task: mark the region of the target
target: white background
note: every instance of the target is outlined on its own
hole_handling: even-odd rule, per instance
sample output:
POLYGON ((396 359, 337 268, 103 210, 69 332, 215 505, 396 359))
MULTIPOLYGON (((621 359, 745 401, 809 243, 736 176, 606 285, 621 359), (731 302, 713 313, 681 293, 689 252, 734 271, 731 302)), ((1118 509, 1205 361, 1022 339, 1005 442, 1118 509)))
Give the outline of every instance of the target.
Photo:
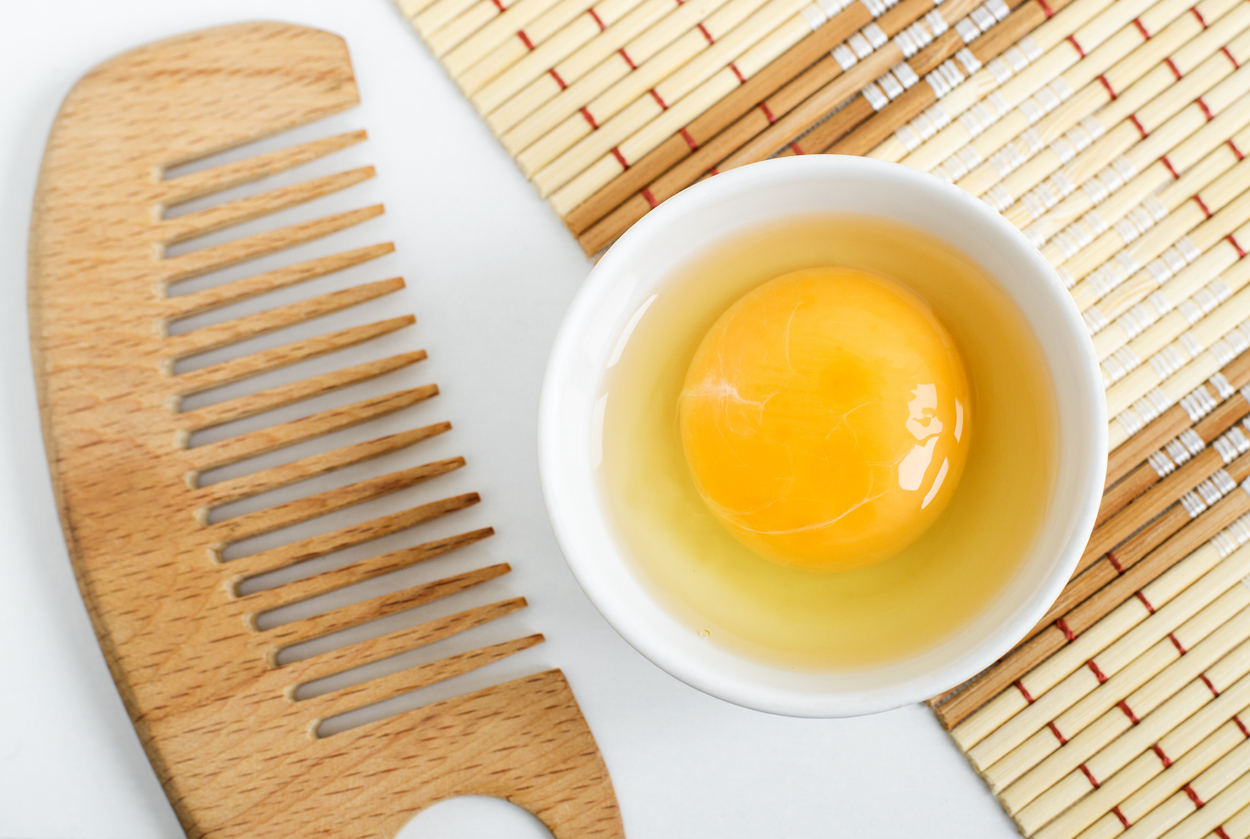
MULTIPOLYGON (((330 129, 368 128, 371 138, 348 162, 375 163, 380 177, 346 200, 349 207, 384 199, 389 213, 365 239, 393 238, 399 253, 352 275, 361 280, 404 274, 410 288, 364 312, 374 317, 415 310, 419 324, 392 343, 397 350, 425 347, 432 356, 409 382, 438 381, 443 394, 418 414, 421 422, 452 418, 456 430, 422 453, 421 460, 463 452, 471 463, 440 492, 480 490, 485 500, 460 526, 495 525, 499 535, 466 552, 455 569, 508 560, 516 572, 491 584, 493 593, 525 594, 532 604, 512 626, 544 633, 549 641, 507 662, 488 681, 558 665, 567 674, 608 764, 630 839, 765 837, 1001 837, 1015 835, 1010 822, 925 708, 912 707, 870 718, 839 721, 788 720, 743 710, 705 696, 668 677, 623 643, 595 612, 569 575, 544 517, 535 466, 535 412, 545 358, 563 311, 591 264, 387 0, 215 0, 211 3, 68 0, 18 3, 8 0, 0 47, 0 317, 0 837, 7 839, 150 839, 182 835, 115 693, 75 585, 56 519, 38 426, 27 339, 24 260, 30 205, 43 145, 60 101, 78 76, 100 61, 128 47, 196 28, 248 19, 280 19, 328 29, 347 38, 364 105, 331 121, 330 129)), ((490 801, 472 799, 444 804, 413 820, 403 837, 537 837, 546 833, 490 801)))

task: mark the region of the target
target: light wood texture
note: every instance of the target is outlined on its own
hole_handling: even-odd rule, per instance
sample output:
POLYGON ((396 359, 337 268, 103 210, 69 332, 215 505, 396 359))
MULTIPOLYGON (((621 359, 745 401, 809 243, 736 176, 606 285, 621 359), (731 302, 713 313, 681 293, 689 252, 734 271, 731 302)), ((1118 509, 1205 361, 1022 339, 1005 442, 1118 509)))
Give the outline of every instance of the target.
POLYGON ((384 280, 166 338, 168 321, 305 281, 387 253, 390 244, 338 254, 177 297, 166 296, 168 285, 327 235, 379 214, 380 206, 348 212, 166 257, 164 247, 331 192, 373 174, 361 169, 162 220, 162 208, 278 172, 364 138, 358 132, 167 180, 165 169, 343 111, 359 101, 345 44, 335 35, 290 25, 257 22, 198 32, 143 47, 99 66, 78 82, 60 111, 46 150, 35 202, 30 243, 30 328, 49 462, 69 552, 107 662, 153 766, 188 834, 193 837, 392 836, 419 810, 446 797, 477 793, 505 798, 533 812, 560 838, 624 835, 607 770, 564 677, 553 669, 320 737, 319 721, 481 668, 542 641, 540 634, 516 638, 307 697, 300 686, 454 636, 524 607, 521 597, 471 608, 290 663, 278 656, 285 648, 465 591, 508 572, 506 563, 473 570, 273 627, 256 621, 264 613, 437 557, 491 535, 480 529, 344 565, 285 585, 240 594, 240 581, 420 525, 478 502, 476 494, 459 495, 226 561, 227 546, 427 481, 463 465, 461 457, 436 461, 234 516, 222 505, 411 446, 448 429, 446 422, 391 435, 201 487, 202 472, 369 420, 435 395, 434 386, 401 391, 188 449, 190 433, 336 390, 418 362, 425 354, 413 352, 324 374, 179 413, 179 399, 391 333, 413 322, 406 316, 309 338, 187 372, 175 372, 175 360, 345 308, 401 287, 402 280, 384 280))

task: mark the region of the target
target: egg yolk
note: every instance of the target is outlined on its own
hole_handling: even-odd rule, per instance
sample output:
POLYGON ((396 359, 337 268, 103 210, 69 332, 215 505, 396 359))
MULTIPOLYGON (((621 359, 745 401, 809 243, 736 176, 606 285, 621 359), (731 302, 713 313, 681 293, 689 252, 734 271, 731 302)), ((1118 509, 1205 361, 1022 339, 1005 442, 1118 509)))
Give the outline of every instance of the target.
POLYGON ((863 566, 893 555, 918 538, 936 520, 952 497, 964 466, 970 435, 968 383, 956 346, 923 300, 898 283, 865 271, 845 268, 814 268, 774 278, 741 298, 718 319, 696 350, 679 397, 679 427, 685 455, 697 488, 717 519, 741 542, 775 563, 816 571, 838 571, 863 566))

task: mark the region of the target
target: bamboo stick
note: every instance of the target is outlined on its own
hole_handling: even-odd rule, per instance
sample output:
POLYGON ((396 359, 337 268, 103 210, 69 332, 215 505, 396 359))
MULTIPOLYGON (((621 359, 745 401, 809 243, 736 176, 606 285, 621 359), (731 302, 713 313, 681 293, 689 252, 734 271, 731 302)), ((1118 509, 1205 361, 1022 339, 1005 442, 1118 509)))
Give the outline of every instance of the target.
MULTIPOLYGON (((1072 578, 1045 616, 1034 628, 1033 632, 1038 632, 1048 627, 1076 605, 1096 593, 1100 588, 1116 578, 1124 568, 1130 567, 1204 511, 1208 504, 1235 488, 1236 482, 1230 478, 1227 470, 1218 470, 1181 498, 1185 503, 1170 507, 1127 540, 1117 545, 1114 551, 1093 556, 1091 563, 1072 578)), ((1244 471, 1242 464, 1237 464, 1234 469, 1244 471)))
MULTIPOLYGON (((1152 811, 1161 806, 1172 807, 1167 803, 1175 793, 1182 792, 1186 784, 1191 784, 1207 770, 1216 765, 1246 740, 1238 731, 1239 742, 1232 742, 1225 729, 1218 729, 1221 736, 1218 740, 1214 734, 1164 772, 1156 776, 1144 785, 1139 792, 1131 796, 1121 805, 1080 834, 1081 839, 1090 839, 1120 835, 1130 826, 1138 824, 1152 811)), ((1153 824, 1146 820, 1146 829, 1157 835, 1167 828, 1156 817, 1153 824)), ((1178 811, 1183 819, 1186 811, 1182 808, 1178 811)), ((1202 783, 1210 780, 1209 776, 1202 783)))
POLYGON ((593 6, 594 0, 520 0, 515 5, 497 16, 443 55, 441 59, 446 70, 459 81, 468 70, 494 54, 509 54, 518 59, 541 42, 593 6), (521 31, 526 33, 524 40, 518 35, 521 31))
MULTIPOLYGON (((1197 777, 1190 780, 1188 789, 1175 790, 1176 783, 1170 773, 1166 773, 1173 795, 1156 804, 1159 815, 1151 815, 1141 819, 1137 835, 1157 835, 1164 827, 1174 824, 1194 811, 1196 803, 1207 800, 1250 767, 1250 748, 1245 748, 1245 737, 1240 737, 1241 743, 1233 743, 1230 735, 1221 743, 1212 743, 1201 757, 1208 760, 1215 758, 1197 777), (1184 799, 1189 799, 1188 806, 1175 807, 1177 793, 1184 799), (1220 755, 1221 748, 1227 750, 1220 755)), ((1203 700, 1202 693, 1209 700, 1212 689, 1221 689, 1225 686, 1210 678, 1211 689, 1201 682, 1191 683, 1178 698, 1188 698, 1192 704, 1203 700)), ((1122 831, 1124 822, 1135 825, 1121 807, 1119 815, 1124 817, 1119 826, 1122 831)), ((1091 767, 1085 766, 1090 778, 1097 779, 1091 767)), ((1120 831, 1108 824, 1114 835, 1120 831)), ((1129 740, 1138 739, 1127 734, 1129 740)))
MULTIPOLYGON (((437 0, 410 20, 416 31, 427 44, 431 35, 473 9, 482 0, 437 0)), ((505 9, 518 0, 507 0, 500 5, 505 9)))
POLYGON ((1221 624, 1203 623, 1204 615, 1196 616, 1194 634, 1202 640, 1192 642, 1178 630, 1175 634, 1185 655, 1167 638, 1136 663, 1132 673, 1128 670, 1108 681, 1053 723, 1066 736, 1069 727, 1074 732, 1062 747, 1049 729, 1040 732, 985 774, 993 786, 1002 790, 998 797, 1008 811, 1015 814, 1069 773, 1078 770, 1108 745, 1159 710, 1164 722, 1150 726, 1171 730, 1165 718, 1178 715, 1177 724, 1190 714, 1184 712, 1198 698, 1205 704, 1214 698, 1215 690, 1225 688, 1250 670, 1250 610, 1241 610, 1221 624), (1208 669, 1221 676, 1221 683, 1215 684, 1208 669), (1192 682, 1203 691, 1184 691, 1192 682), (1214 685, 1210 689, 1202 682, 1203 676, 1214 685))
POLYGON ((1235 104, 1148 167, 1077 220, 1064 227, 1047 242, 1042 238, 1053 226, 1038 230, 1031 225, 1023 230, 1069 287, 1076 282, 1063 267, 1066 261, 1091 246, 1104 247, 1100 239, 1111 233, 1118 234, 1122 243, 1128 244, 1221 172, 1229 170, 1242 156, 1238 142, 1250 143, 1250 104, 1243 100, 1235 104))
MULTIPOLYGON (((1233 491, 1175 532, 1160 545, 1129 567, 1121 563, 1126 570, 1104 585, 1098 580, 1089 586, 1090 592, 1051 626, 1037 633, 979 676, 976 683, 956 696, 940 714, 940 719, 962 719, 969 712, 996 695, 1076 638, 1144 586, 1250 511, 1250 490, 1239 492, 1233 491)), ((1244 456, 1230 465, 1229 475, 1250 465, 1242 463, 1244 456)), ((1238 541, 1237 530, 1230 528, 1227 537, 1235 547, 1245 541, 1238 541)), ((1080 585, 1083 578, 1090 578, 1097 565, 1072 582, 1080 585)), ((968 731, 979 730, 979 723, 969 726, 968 731)))
MULTIPOLYGON (((1023 226, 1052 210, 1057 224, 1074 219, 1134 175, 1209 121, 1197 101, 1220 95, 1222 110, 1235 104, 1241 80, 1228 80, 1234 64, 1222 54, 1213 59, 1201 49, 1210 30, 1174 55, 1175 72, 1169 65, 1161 65, 1120 95, 1118 99, 1089 121, 1092 134, 1079 154, 1059 155, 1047 149, 985 194, 984 199, 1023 226), (1088 182, 1091 186, 1076 193, 1075 188, 1088 182), (1194 69, 1194 59, 1205 59, 1194 69)), ((1215 33, 1222 35, 1236 23, 1244 23, 1244 15, 1231 15, 1214 26, 1215 33)), ((1229 49, 1245 52, 1248 35, 1242 33, 1229 42, 1229 49)))
MULTIPOLYGON (((567 83, 565 73, 573 81, 678 6, 675 0, 604 0, 529 52, 509 68, 508 72, 493 77, 470 95, 471 102, 496 134, 510 127, 537 107, 557 95, 567 83)), ((462 82, 468 89, 471 81, 467 75, 462 82)))
POLYGON ((405 18, 409 20, 423 10, 428 7, 433 0, 396 0, 396 4, 400 12, 405 18))
POLYGON ((1196 778, 1184 789, 1176 793, 1152 810, 1123 834, 1128 839, 1162 836, 1172 839, 1198 839, 1250 803, 1250 774, 1246 774, 1250 766, 1250 744, 1243 744, 1229 753, 1196 778))
MULTIPOLYGON (((833 57, 824 59, 799 76, 755 109, 747 111, 734 122, 710 138, 698 133, 692 136, 698 148, 682 153, 683 159, 591 226, 578 238, 584 250, 593 253, 609 243, 649 210, 711 171, 729 155, 782 119, 788 119, 794 109, 808 106, 813 96, 824 95, 826 99, 835 99, 888 69, 884 59, 869 55, 870 67, 851 65, 859 57, 843 52, 836 61, 833 57), (843 63, 856 77, 848 82, 843 77, 843 63)), ((940 65, 947 54, 958 48, 959 32, 947 31, 914 56, 909 66, 918 74, 927 67, 940 65)), ((903 27, 895 40, 905 37, 900 46, 905 55, 916 41, 916 35, 903 27)), ((587 225, 597 214, 587 214, 578 216, 579 225, 587 225)), ((600 212, 611 202, 592 198, 600 212)), ((883 17, 880 23, 883 32, 892 22, 883 17)), ((1065 6, 1070 0, 1056 0, 1055 6, 1065 6)), ((1016 19, 1014 15, 1002 24, 1005 28, 1016 19)))
MULTIPOLYGON (((1239 549, 1215 564, 1206 574, 1165 603, 1152 603, 1156 610, 1131 629, 1087 659, 1085 665, 1075 670, 1009 718, 1001 720, 995 729, 974 745, 965 746, 970 762, 981 771, 990 768, 1067 711, 1139 660, 1171 635, 1188 638, 1187 648, 1197 642, 1189 623, 1202 614, 1221 614, 1221 622, 1250 604, 1250 589, 1238 584, 1250 571, 1250 549, 1239 549)), ((1060 729, 1066 737, 1075 734, 1079 729, 1071 726, 1060 729)), ((959 729, 959 738, 968 737, 971 727, 959 729)))
POLYGON ((1081 830, 1098 821, 1115 822, 1114 828, 1125 829, 1112 808, 1141 808, 1149 801, 1149 793, 1131 804, 1126 800, 1167 772, 1166 784, 1157 784, 1156 789, 1165 790, 1152 805, 1164 799, 1247 739, 1241 730, 1243 717, 1250 708, 1250 677, 1244 676, 1222 691, 1218 697, 1143 748, 1139 737, 1121 738, 1087 765, 1092 777, 1100 781, 1100 786, 1091 791, 1088 779, 1082 776, 1080 781, 1065 779, 1015 816, 1021 830, 1040 839, 1071 839, 1081 830))
POLYGON ((501 140, 528 126, 524 131, 525 142, 518 147, 516 142, 504 145, 512 153, 545 133, 537 128, 575 113, 605 89, 657 54, 726 4, 730 0, 687 0, 679 5, 675 0, 656 0, 645 3, 616 25, 607 28, 567 58, 487 111, 486 122, 501 140))
MULTIPOLYGON (((599 119, 599 111, 588 106, 599 125, 591 131, 585 119, 574 118, 573 130, 560 137, 555 130, 525 152, 532 161, 546 160, 531 178, 541 197, 549 197, 553 207, 561 215, 584 200, 628 164, 649 150, 646 139, 639 140, 635 135, 671 108, 679 108, 675 124, 680 126, 741 83, 731 66, 759 41, 767 58, 755 65, 761 66, 781 53, 811 27, 798 11, 808 0, 770 0, 761 9, 712 43, 702 54, 642 92, 636 100, 622 106, 607 119, 599 119), (597 161, 608 164, 606 170, 594 168, 597 161), (780 37, 771 37, 780 28, 780 37), (582 138, 571 142, 574 134, 582 138), (622 154, 623 164, 615 157, 622 154)), ((909 0, 917 4, 929 4, 932 0, 909 0)))
POLYGON ((1108 771, 1115 771, 1132 756, 1142 754, 1160 736, 1200 712, 1236 683, 1230 684, 1229 679, 1241 676, 1250 668, 1250 655, 1239 656, 1235 651, 1206 671, 1205 678, 1188 684, 1147 718, 1080 764, 1080 768, 1059 779, 1044 793, 1015 815, 1018 825, 1031 832, 1062 809, 1066 803, 1101 784, 1100 779, 1108 777, 1108 771))
MULTIPOLYGON (((684 31, 656 36, 656 26, 625 48, 626 55, 614 54, 592 72, 573 82, 557 96, 533 112, 499 138, 529 176, 555 155, 549 151, 559 138, 570 136, 576 139, 593 130, 624 106, 704 51, 766 3, 762 0, 714 0, 718 8, 684 31)), ((669 18, 682 15, 684 5, 669 18)))
MULTIPOLYGON (((1214 568, 1239 546, 1236 536, 1244 527, 1235 525, 1228 529, 1228 536, 1207 540, 1178 562, 1137 589, 1128 589, 1128 598, 1121 598, 1104 613, 1096 616, 1088 609, 1085 614, 1091 621, 1078 632, 1065 618, 1064 624, 1073 638, 1069 643, 1060 629, 1060 642, 1041 655, 1027 658, 1024 654, 1031 643, 1034 653, 1038 646, 1052 643, 1033 640, 1017 648, 1000 662, 1012 670, 1011 677, 996 685, 982 676, 968 688, 982 692, 983 698, 950 729, 951 737, 965 752, 983 741, 1007 721, 1033 704, 1074 672, 1089 667, 1087 663, 1128 632, 1148 633, 1154 630, 1134 629, 1175 598, 1214 568), (1141 591, 1141 598, 1132 595, 1141 591)), ((1005 675, 1004 668, 996 665, 985 672, 995 677, 1005 675)), ((1191 608, 1182 605, 1174 611, 1183 619, 1191 608)), ((1161 619, 1166 626, 1172 622, 1170 614, 1161 619)), ((1139 571, 1136 576, 1144 580, 1147 575, 1139 571)), ((1123 591, 1127 583, 1121 583, 1119 589, 1123 591)), ((1137 641, 1125 641, 1128 646, 1137 641)))
POLYGON ((508 2, 501 1, 498 5, 492 0, 479 0, 473 6, 426 37, 426 45, 447 67, 446 60, 449 53, 480 35, 489 38, 497 37, 501 31, 510 36, 517 30, 506 31, 516 24, 508 19, 510 13, 519 20, 540 14, 548 9, 554 0, 512 0, 508 2))
MULTIPOLYGON (((1188 91, 1175 88, 1151 104, 1159 106, 1149 117, 1150 127, 1140 119, 1117 125, 1099 141, 1007 211, 1018 221, 1030 214, 1041 215, 1045 212, 1039 200, 1059 210, 1055 221, 1067 220, 1094 206, 1094 197, 1103 198, 1113 193, 1141 167, 1150 165, 1172 146, 1194 134, 1218 112, 1210 109, 1213 100, 1220 109, 1232 108, 1239 114, 1229 122, 1238 122, 1244 116, 1238 99, 1245 86, 1245 77, 1234 74, 1206 90, 1184 107, 1176 108, 1188 91), (1062 183, 1070 195, 1056 206, 1057 195, 1052 191, 1053 183, 1062 183), (1077 192, 1067 189, 1073 176, 1079 177, 1076 183, 1089 184, 1077 192), (1161 125, 1157 119, 1169 111, 1174 112, 1161 125), (1092 172, 1104 163, 1106 168, 1096 174, 1092 172), (1142 143, 1141 131, 1147 131, 1149 135, 1142 143), (1120 150, 1128 150, 1126 155, 1115 157, 1120 150)), ((1056 161, 1039 156, 1030 162, 1039 164, 1035 176, 1057 168, 1056 161)), ((1196 72, 1185 80, 1195 82, 1194 87, 1201 87, 1200 73, 1196 72)), ((1061 272, 1066 282, 1072 281, 1070 266, 1065 266, 1061 272)), ((1220 67, 1207 62, 1203 69, 1218 72, 1220 67)), ((1208 72, 1204 81, 1209 81, 1213 74, 1208 72)), ((1220 56, 1225 68, 1229 63, 1220 56)), ((1002 192, 1004 199, 1010 194, 1002 192)))
POLYGON ((1250 806, 1225 820, 1222 825, 1222 833, 1214 830, 1210 835, 1211 839, 1250 839, 1250 806))
MULTIPOLYGON (((1084 553, 1072 578, 1043 618, 1029 635, 1042 631, 1066 612, 1096 592, 1161 544, 1250 474, 1250 461, 1235 462, 1242 441, 1234 436, 1222 442, 1218 449, 1221 456, 1227 455, 1229 470, 1215 469, 1209 472, 1190 489, 1172 499, 1162 495, 1154 505, 1154 499, 1144 500, 1144 511, 1126 513, 1130 524, 1139 527, 1128 540, 1115 542, 1113 551, 1097 552, 1098 545, 1084 553), (1167 507, 1168 500, 1181 501, 1177 507, 1167 507), (1151 512, 1154 518, 1147 518, 1146 512, 1151 512)), ((1194 476, 1187 474, 1178 479, 1178 487, 1194 476)))
POLYGON ((940 164, 932 171, 975 195, 980 196, 1051 143, 1075 145, 1072 139, 1064 139, 1065 133, 1079 126, 1082 120, 1104 107, 1179 49, 1196 38, 1202 38, 1212 24, 1236 32, 1225 19, 1242 14, 1250 15, 1250 11, 1233 0, 1215 0, 1172 13, 1175 6, 1163 3, 1147 11, 1139 20, 1142 26, 1123 29, 1056 80, 1041 88, 1041 95, 1027 99, 1022 105, 940 164))
MULTIPOLYGON (((1208 122, 1208 109, 1220 105, 1212 114, 1231 106, 1244 91, 1246 75, 1233 70, 1250 52, 1250 33, 1244 33, 1228 43, 1229 55, 1219 52, 1188 73, 1134 112, 1132 99, 1124 96, 1103 110, 1095 121, 1106 132, 1065 163, 1059 155, 1043 151, 984 195, 985 200, 1021 229, 1053 207, 1090 179, 1103 174, 1104 167, 1116 164, 1118 157, 1131 149, 1136 168, 1118 174, 1120 183, 1208 122), (1125 120, 1115 124, 1111 119, 1122 114, 1125 120)), ((1087 210, 1086 198, 1075 199, 1082 206, 1072 217, 1087 210)), ((1131 89, 1138 88, 1152 76, 1148 76, 1131 89)), ((1183 55, 1194 42, 1176 53, 1183 55)), ((1169 67, 1163 70, 1176 79, 1169 67)))
MULTIPOLYGON (((531 21, 521 24, 511 20, 505 15, 500 20, 509 24, 503 36, 489 49, 470 59, 470 54, 479 50, 479 42, 487 38, 484 34, 476 35, 444 57, 443 62, 463 92, 472 99, 486 85, 507 70, 512 69, 527 56, 581 21, 587 26, 585 41, 601 31, 594 19, 600 14, 595 8, 595 0, 562 0, 531 21)), ((634 0, 628 4, 618 4, 624 8, 633 8, 639 0, 634 0)))
MULTIPOLYGON (((578 237, 593 224, 633 195, 641 200, 637 193, 657 177, 714 137, 719 132, 783 87, 812 70, 816 63, 838 66, 829 52, 873 19, 862 3, 853 3, 822 26, 727 96, 624 171, 608 185, 566 215, 563 220, 573 234, 578 237)), ((971 4, 974 0, 945 0, 944 9, 962 8, 971 4)))

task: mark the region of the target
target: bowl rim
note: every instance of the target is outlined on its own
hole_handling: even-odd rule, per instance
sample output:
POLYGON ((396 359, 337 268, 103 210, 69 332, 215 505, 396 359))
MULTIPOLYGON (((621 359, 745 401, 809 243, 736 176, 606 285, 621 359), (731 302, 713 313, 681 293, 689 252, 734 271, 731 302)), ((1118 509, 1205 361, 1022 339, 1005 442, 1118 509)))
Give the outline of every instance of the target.
MULTIPOLYGON (((862 157, 825 155, 778 158, 735 169, 698 183, 654 208, 613 244, 578 289, 559 327, 545 371, 539 404, 538 455, 541 488, 548 517, 567 565, 591 602, 613 629, 642 655, 679 680, 703 692, 741 706, 780 715, 804 717, 841 717, 876 713, 923 700, 963 683, 1004 655, 1045 615, 1071 576, 1092 531, 1105 479, 1107 455, 1107 416, 1101 372, 1086 325, 1072 298, 1052 267, 1018 229, 992 208, 963 190, 932 175, 897 164, 862 157), (1065 339, 1080 359, 1081 389, 1092 410, 1088 418, 1092 462, 1078 504, 1075 525, 1052 572, 1014 617, 995 628, 992 636, 955 661, 940 668, 880 689, 813 693, 749 682, 721 673, 653 641, 591 564, 605 558, 580 555, 572 537, 575 511, 566 498, 556 454, 561 444, 557 418, 563 395, 555 384, 577 349, 574 342, 603 299, 626 276, 629 259, 645 246, 651 231, 722 195, 745 192, 783 177, 803 175, 832 179, 843 175, 879 177, 917 189, 938 192, 939 198, 961 204, 992 234, 1030 263, 1051 297, 1058 302, 1065 339)), ((615 560, 628 564, 628 558, 622 555, 615 560)))

